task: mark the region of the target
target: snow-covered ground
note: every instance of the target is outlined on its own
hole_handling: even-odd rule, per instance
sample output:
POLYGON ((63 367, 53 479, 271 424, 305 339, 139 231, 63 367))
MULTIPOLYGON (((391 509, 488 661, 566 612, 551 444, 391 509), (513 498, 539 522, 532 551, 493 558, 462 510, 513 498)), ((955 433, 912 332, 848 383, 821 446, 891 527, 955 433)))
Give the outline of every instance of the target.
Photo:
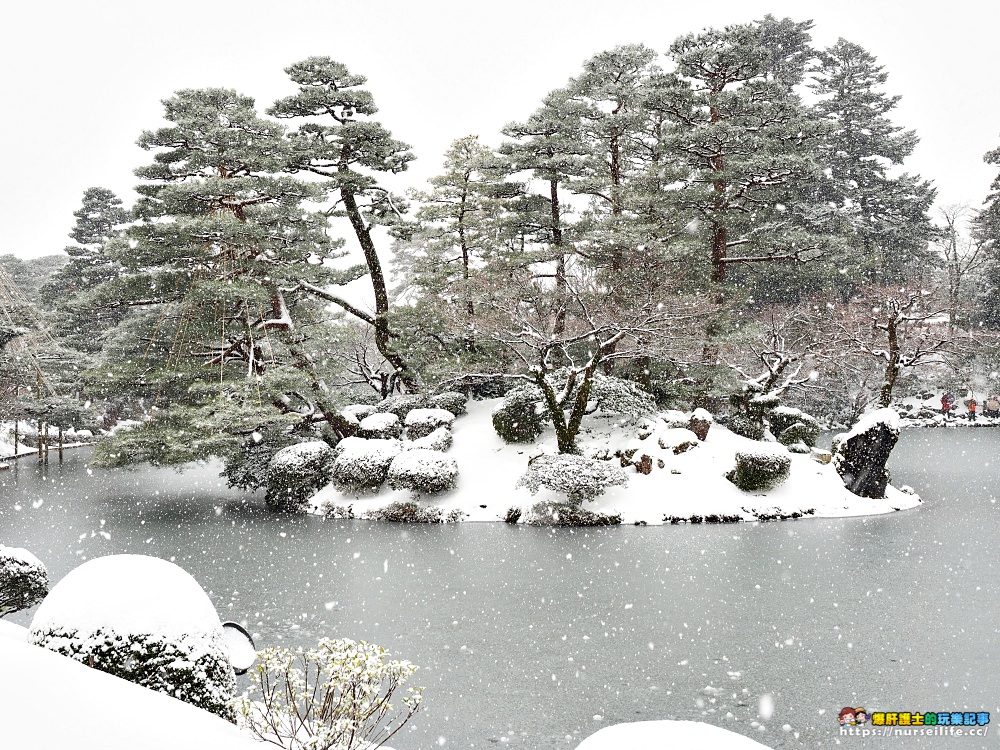
POLYGON ((689 721, 660 720, 620 724, 607 727, 588 737, 578 746, 576 750, 662 750, 666 748, 704 748, 708 750, 753 750, 767 747, 744 736, 713 725, 689 721))
POLYGON ((180 748, 212 748, 216 750, 250 750, 262 747, 227 721, 187 703, 88 667, 66 657, 25 642, 26 629, 0 621, 0 704, 4 718, 3 747, 43 750, 136 750, 176 750, 180 748))
MULTIPOLYGON (((877 514, 915 507, 920 501, 918 496, 889 487, 885 499, 860 498, 849 492, 831 464, 821 462, 821 454, 792 454, 789 478, 770 492, 746 493, 724 477, 734 466, 736 452, 762 445, 713 424, 706 439, 689 450, 675 454, 670 447, 677 436, 657 428, 643 440, 638 436, 646 431, 618 419, 594 415, 586 418, 578 443, 584 454, 633 448, 652 457, 653 467, 647 476, 627 466, 628 484, 612 487, 594 501, 584 503, 585 510, 621 515, 624 523, 661 524, 676 519, 736 516, 743 520, 797 514, 831 517, 877 514), (660 435, 668 448, 660 448, 660 435)), ((491 414, 499 399, 468 402, 468 414, 455 419, 454 442, 448 453, 458 461, 459 477, 454 490, 421 498, 421 505, 439 507, 446 513, 460 511, 466 521, 502 521, 511 506, 526 512, 539 501, 566 499, 543 488, 535 495, 516 484, 533 456, 556 452, 555 435, 550 426, 535 444, 507 444, 493 431, 491 414)), ((327 505, 350 507, 356 516, 414 496, 408 490, 392 490, 385 485, 376 493, 345 492, 330 484, 312 499, 317 512, 327 505)))

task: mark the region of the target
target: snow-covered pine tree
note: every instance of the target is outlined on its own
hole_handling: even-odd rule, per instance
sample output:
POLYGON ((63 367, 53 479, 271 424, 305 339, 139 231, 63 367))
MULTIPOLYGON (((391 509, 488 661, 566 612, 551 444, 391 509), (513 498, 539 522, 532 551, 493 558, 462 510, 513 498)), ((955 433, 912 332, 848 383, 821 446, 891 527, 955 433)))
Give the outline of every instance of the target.
POLYGON ((337 199, 326 215, 348 218, 364 255, 365 263, 353 269, 353 278, 370 275, 375 301, 375 314, 371 315, 318 285, 305 283, 300 287, 338 306, 374 328, 376 346, 389 367, 389 377, 385 379, 389 393, 401 387, 410 392, 419 391, 418 375, 408 364, 403 352, 395 345, 386 279, 375 243, 374 229, 379 226, 391 226, 399 222, 406 207, 402 199, 378 184, 378 173, 401 173, 414 158, 407 144, 397 140, 380 123, 367 119, 377 111, 372 94, 363 88, 366 78, 350 72, 346 66, 327 57, 311 57, 287 67, 286 72, 299 89, 297 93, 279 100, 267 112, 273 116, 288 119, 325 117, 329 125, 307 120, 290 135, 292 157, 286 168, 292 171, 307 171, 325 178, 325 189, 337 199))
POLYGON ((147 421, 146 429, 127 431, 102 444, 99 455, 107 463, 179 463, 212 455, 231 456, 246 437, 331 417, 308 342, 308 323, 316 319, 315 300, 297 290, 304 284, 326 285, 340 280, 337 273, 322 263, 340 253, 326 233, 326 216, 303 205, 323 197, 321 188, 282 173, 290 159, 282 125, 258 117, 252 99, 227 89, 182 90, 163 102, 168 126, 141 134, 139 146, 155 152, 153 164, 135 170, 142 182, 127 242, 114 244, 107 250, 124 271, 93 291, 109 307, 132 307, 139 311, 125 320, 105 347, 101 364, 90 373, 91 384, 107 397, 130 398, 147 421))

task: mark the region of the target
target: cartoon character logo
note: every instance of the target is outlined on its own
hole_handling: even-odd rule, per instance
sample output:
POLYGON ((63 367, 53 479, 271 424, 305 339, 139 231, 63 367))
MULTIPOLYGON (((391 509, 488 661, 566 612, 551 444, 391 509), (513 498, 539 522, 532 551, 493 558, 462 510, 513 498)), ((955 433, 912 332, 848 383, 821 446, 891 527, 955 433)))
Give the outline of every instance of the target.
POLYGON ((841 726, 851 726, 855 725, 856 717, 855 709, 851 707, 844 707, 839 713, 839 721, 841 726))
POLYGON ((857 725, 865 724, 868 720, 868 715, 865 708, 861 707, 855 708, 855 721, 857 725))

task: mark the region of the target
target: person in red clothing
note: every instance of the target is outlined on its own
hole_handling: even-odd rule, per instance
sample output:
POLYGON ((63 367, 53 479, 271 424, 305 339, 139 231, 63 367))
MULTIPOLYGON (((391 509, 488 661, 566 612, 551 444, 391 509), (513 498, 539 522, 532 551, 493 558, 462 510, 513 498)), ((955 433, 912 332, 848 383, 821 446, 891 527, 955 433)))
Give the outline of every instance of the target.
POLYGON ((950 417, 951 410, 954 404, 955 399, 954 395, 947 391, 941 398, 942 412, 946 419, 950 417))
POLYGON ((969 414, 969 418, 971 422, 976 422, 976 413, 978 404, 974 397, 970 397, 967 402, 967 406, 969 414))

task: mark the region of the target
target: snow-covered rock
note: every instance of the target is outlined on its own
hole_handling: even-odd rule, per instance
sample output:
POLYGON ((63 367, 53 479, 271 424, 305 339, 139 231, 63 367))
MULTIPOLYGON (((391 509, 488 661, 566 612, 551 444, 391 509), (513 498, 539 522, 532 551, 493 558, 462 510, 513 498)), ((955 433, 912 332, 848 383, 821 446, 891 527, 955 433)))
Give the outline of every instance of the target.
POLYGON ((349 437, 341 441, 336 447, 332 473, 334 483, 346 488, 365 490, 376 490, 385 480, 392 460, 403 450, 400 441, 383 439, 368 439, 349 437))
POLYGON ((697 748, 707 750, 757 750, 768 747, 742 735, 710 724, 688 721, 661 720, 619 724, 604 728, 587 738, 577 746, 577 750, 663 750, 667 748, 682 749, 697 748))
POLYGON ((410 411, 405 417, 406 434, 408 438, 415 440, 430 434, 440 427, 452 428, 456 415, 446 409, 434 408, 419 408, 410 411))
POLYGON ((162 692, 227 718, 234 718, 230 703, 235 693, 235 678, 229 660, 220 619, 206 593, 192 576, 178 566, 167 561, 140 555, 113 555, 87 561, 58 582, 39 607, 30 625, 29 642, 145 687, 162 692))
POLYGON ((407 489, 422 493, 436 493, 452 489, 457 481, 458 473, 458 466, 455 459, 439 451, 418 448, 400 453, 392 461, 388 469, 387 478, 390 487, 394 489, 407 489))
POLYGON ((698 447, 700 443, 697 435, 689 429, 683 428, 669 428, 660 432, 657 437, 657 443, 661 449, 668 450, 676 455, 698 447))
POLYGON ((884 408, 873 411, 861 418, 851 431, 835 437, 833 443, 833 464, 849 490, 860 497, 883 498, 890 478, 886 463, 898 439, 900 430, 900 417, 894 409, 884 408))

